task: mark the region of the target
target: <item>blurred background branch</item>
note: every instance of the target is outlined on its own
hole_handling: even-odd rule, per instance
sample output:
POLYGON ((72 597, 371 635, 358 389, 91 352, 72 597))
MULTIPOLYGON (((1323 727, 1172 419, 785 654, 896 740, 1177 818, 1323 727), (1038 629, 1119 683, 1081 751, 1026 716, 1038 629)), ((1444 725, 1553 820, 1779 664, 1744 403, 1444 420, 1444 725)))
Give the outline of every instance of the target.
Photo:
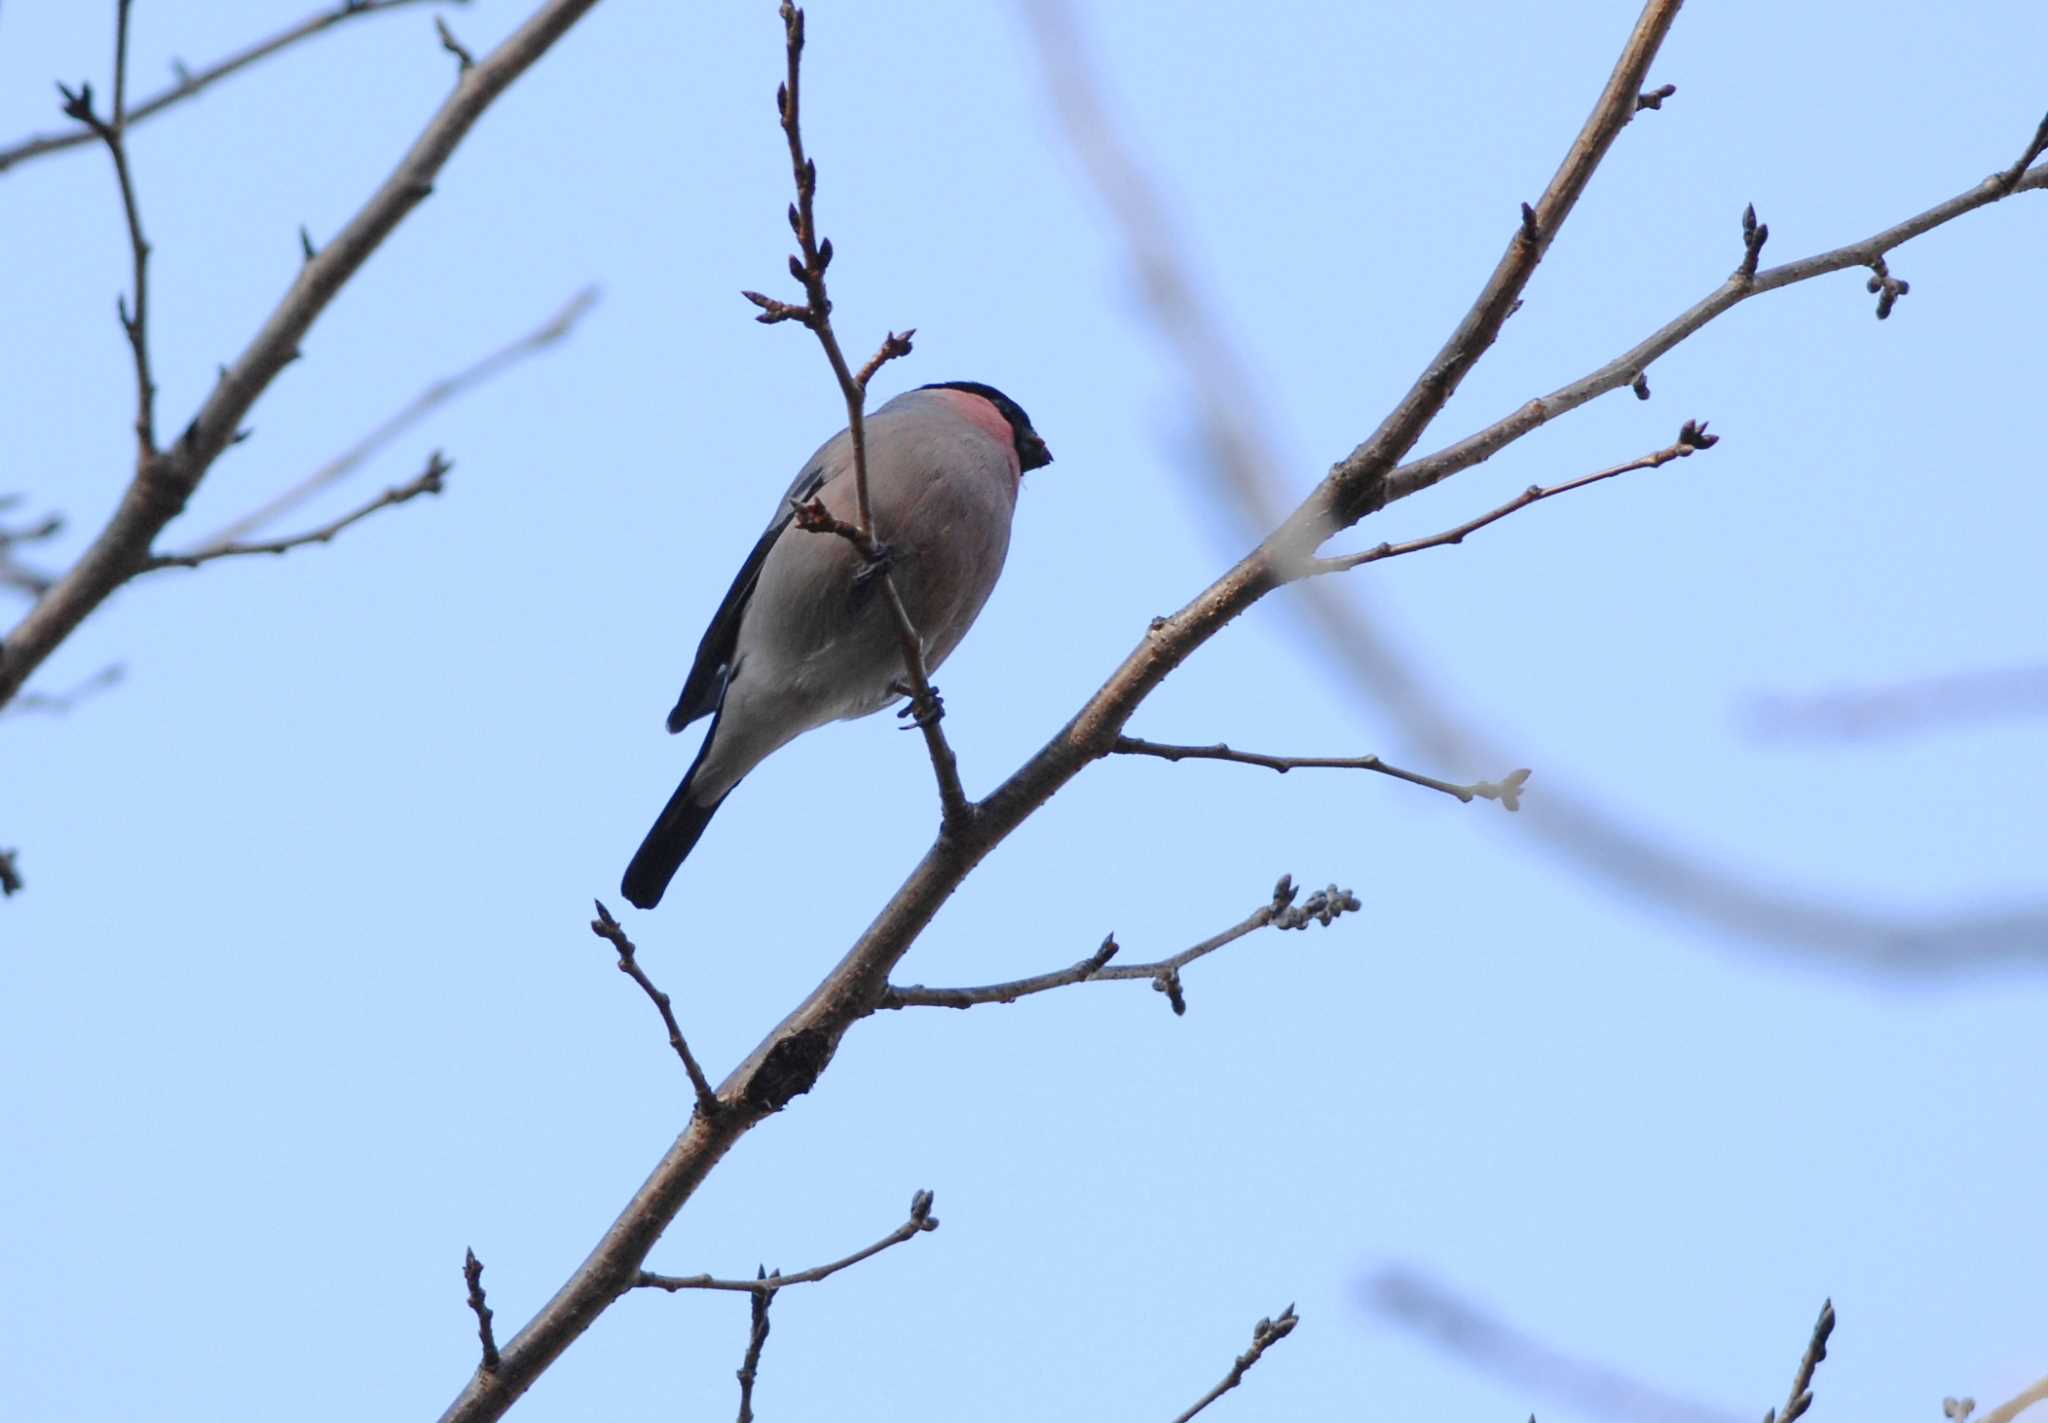
MULTIPOLYGON (((1799 956, 1832 968, 1935 977, 2005 965, 2048 963, 2048 904, 2033 903, 1920 913, 1865 905, 1819 891, 1777 885, 1714 863, 1705 853, 1577 790, 1570 770, 1534 762, 1541 790, 1515 828, 1529 846, 1563 862, 1606 891, 1671 909, 1713 929, 1713 943, 1799 956)), ((1270 528, 1287 507, 1279 440, 1241 357, 1192 270, 1177 222, 1159 193, 1128 124, 1110 115, 1083 35, 1066 0, 1022 0, 1052 106, 1078 165, 1114 222, 1145 313, 1179 364, 1202 454, 1191 465, 1248 532, 1270 528)), ((1391 718, 1413 754, 1440 772, 1536 759, 1503 749, 1501 733, 1487 734, 1367 610, 1358 594, 1311 579, 1298 586, 1296 605, 1336 655, 1325 664, 1391 718)), ((1479 461, 1594 393, 1592 377, 1489 427, 1483 450, 1466 440, 1395 471, 1388 484, 1405 493, 1479 461)), ((1762 273, 1694 309, 1651 340, 1666 348, 1751 291, 1820 273, 1826 262, 1818 258, 1762 273)), ((2048 184, 2048 164, 2004 184, 1995 177, 1936 211, 1952 218, 2012 191, 2048 184)), ((1642 373, 1634 352, 1597 373, 1623 389, 1642 373)), ((1873 241, 1938 225, 1927 213, 1873 241)))

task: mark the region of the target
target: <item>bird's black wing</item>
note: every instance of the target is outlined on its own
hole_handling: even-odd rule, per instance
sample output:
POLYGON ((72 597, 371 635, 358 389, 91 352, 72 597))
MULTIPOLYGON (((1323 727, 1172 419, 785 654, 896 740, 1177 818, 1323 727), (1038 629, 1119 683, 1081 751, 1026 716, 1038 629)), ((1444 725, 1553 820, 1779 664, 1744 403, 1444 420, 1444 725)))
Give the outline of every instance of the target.
POLYGON ((769 553, 794 516, 792 504, 813 498, 824 486, 833 472, 822 459, 814 459, 801 473, 785 495, 778 512, 748 556, 710 622, 678 700, 666 719, 669 732, 677 733, 692 722, 716 710, 722 700, 743 615, 769 553))

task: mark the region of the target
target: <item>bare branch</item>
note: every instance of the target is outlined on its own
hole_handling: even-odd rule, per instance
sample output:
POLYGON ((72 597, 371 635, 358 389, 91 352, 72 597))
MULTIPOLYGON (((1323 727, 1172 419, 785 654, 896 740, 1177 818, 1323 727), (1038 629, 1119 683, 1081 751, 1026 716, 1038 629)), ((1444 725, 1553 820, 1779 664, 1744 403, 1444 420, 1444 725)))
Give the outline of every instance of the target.
MULTIPOLYGON (((1856 904, 1786 890, 1713 865, 1693 847, 1669 844, 1654 830, 1555 788, 1548 790, 1530 842, 1626 892, 1648 896, 1723 929, 1733 944, 1804 948, 1843 963, 1887 973, 1972 971, 1994 962, 2041 959, 2048 948, 2048 904, 1964 914, 1916 915, 1866 911, 1856 904)), ((1179 228, 1142 167, 1118 140, 1126 128, 1107 115, 1066 6, 1053 0, 1026 4, 1057 113, 1102 202, 1114 217, 1149 313, 1178 355, 1209 458, 1201 464, 1256 529, 1270 528, 1279 519, 1277 442, 1251 393, 1257 387, 1222 322, 1209 307, 1175 238, 1179 228)), ((1295 584, 1303 607, 1339 655, 1335 662, 1365 696, 1385 705, 1422 752, 1445 762, 1482 763, 1502 758, 1360 609, 1322 579, 1295 584)), ((1435 454, 1399 467, 1389 481, 1390 501, 1480 462, 1568 407, 1627 384, 1647 399, 1645 365, 1743 297, 1723 291, 1584 379, 1435 454)), ((1969 194, 1871 239, 1894 247, 1983 203, 1969 194)), ((1829 271, 1864 265, 1868 243, 1819 257, 1829 271)), ((1793 264, 1762 273, 1750 293, 1808 270, 1793 264)), ((2027 186, 2048 186, 2048 164, 2025 177, 2027 186)))
POLYGON ((20 875, 16 861, 19 851, 13 848, 0 849, 0 898, 10 897, 24 889, 24 883, 20 875))
MULTIPOLYGON (((1287 561, 1314 550, 1338 522, 1354 520, 1384 501, 1383 480, 1504 321, 1541 245, 1549 241, 1634 103, 1646 68, 1676 5, 1652 1, 1629 42, 1606 92, 1542 202, 1535 207, 1535 239, 1518 230, 1488 286, 1440 357, 1365 445, 1344 461, 1283 528, 1174 615, 1157 621, 1103 686, 1043 749, 978 806, 972 822, 940 837, 832 972, 729 1076, 721 1094, 732 1109, 714 1121, 696 1116, 579 1268, 508 1348, 497 1391, 464 1390, 445 1417, 452 1421, 495 1417, 633 1281, 652 1243, 739 1136, 813 1087, 852 1024, 893 998, 886 976, 973 867, 1014 829, 1090 763, 1108 753, 1132 712, 1161 681, 1221 629, 1281 582, 1287 561)), ((1179 986, 1171 970, 1158 980, 1170 998, 1179 986)))
POLYGON ((544 0, 526 22, 461 78, 391 175, 329 243, 300 268, 290 288, 241 355, 225 370, 196 415, 170 446, 143 464, 91 546, 6 637, 0 667, 0 704, 7 702, 62 641, 119 587, 148 564, 157 535, 184 507, 221 453, 238 438, 246 415, 284 366, 294 359, 314 322, 400 222, 433 191, 433 181, 476 121, 507 87, 541 57, 598 0, 544 0))
POLYGON ((133 312, 124 299, 117 301, 117 312, 131 348, 137 386, 137 410, 134 425, 138 448, 138 470, 157 457, 154 421, 155 388, 148 349, 148 299, 147 268, 150 248, 143 231, 126 145, 127 124, 126 87, 129 28, 132 0, 117 0, 112 117, 102 120, 93 109, 90 84, 82 84, 76 93, 60 83, 58 87, 65 100, 63 110, 106 144, 115 169, 129 237, 132 258, 133 312))
POLYGON ((1470 803, 1474 798, 1499 801, 1510 813, 1520 809, 1520 791, 1531 773, 1527 768, 1515 770, 1501 780, 1461 784, 1448 782, 1392 766, 1375 755, 1346 758, 1324 757, 1285 757, 1236 750, 1223 743, 1200 746, 1163 744, 1121 735, 1113 747, 1114 754, 1151 756, 1175 762, 1185 759, 1219 760, 1267 768, 1283 773, 1293 769, 1352 769, 1372 771, 1455 797, 1462 803, 1470 803))
MULTIPOLYGON (((1717 318, 1751 297, 1848 269, 1868 266, 1876 275, 1871 290, 1883 293, 1884 282, 1894 282, 1893 300, 1908 289, 1883 270, 1884 255, 1960 217, 2016 193, 2048 187, 2048 164, 2039 164, 2008 185, 2004 175, 1995 175, 1926 211, 1857 242, 1758 272, 1746 282, 1737 272, 1707 296, 1598 369, 1527 404, 1469 436, 1394 470, 1386 479, 1386 503, 1403 498, 1480 463, 1542 425, 1609 392, 1630 385, 1657 360, 1717 318)), ((1888 315, 1891 303, 1881 299, 1882 311, 1888 315)))
POLYGON ((1643 92, 1637 96, 1636 105, 1637 110, 1661 110, 1664 101, 1676 95, 1677 89, 1676 84, 1666 83, 1655 90, 1643 92))
POLYGON ((1639 458, 1550 487, 1533 486, 1497 508, 1442 533, 1400 544, 1382 543, 1367 551, 1335 557, 1310 559, 1300 567, 1304 575, 1317 575, 1347 571, 1362 565, 1431 548, 1461 544, 1467 536, 1533 504, 1632 472, 1653 468, 1715 446, 1721 437, 1707 433, 1706 423, 1687 420, 1674 444, 1639 458))
POLYGON ((814 208, 818 168, 805 152, 800 123, 800 71, 805 32, 805 13, 786 0, 778 8, 785 28, 786 79, 777 92, 777 108, 791 160, 796 199, 789 209, 789 221, 800 251, 788 261, 791 274, 802 286, 807 300, 800 308, 750 291, 742 294, 763 311, 757 320, 769 324, 795 319, 815 334, 839 383, 848 414, 848 430, 854 460, 856 519, 852 527, 835 520, 828 525, 801 521, 799 527, 849 538, 868 563, 863 576, 877 585, 894 625, 903 659, 912 722, 923 734, 939 790, 943 827, 950 831, 963 828, 976 811, 962 787, 956 757, 942 731, 943 704, 931 682, 921 639, 887 567, 887 546, 873 522, 865 439, 864 407, 867 383, 885 362, 910 354, 913 331, 889 333, 875 356, 856 374, 850 368, 834 333, 825 273, 834 255, 831 240, 818 238, 814 208))
POLYGON ((303 546, 327 543, 341 532, 382 509, 402 504, 422 495, 443 493, 446 476, 453 467, 439 451, 434 451, 422 473, 404 485, 394 487, 351 512, 317 528, 298 535, 269 541, 220 544, 195 553, 150 555, 139 571, 145 572, 168 568, 194 568, 217 560, 254 555, 278 555, 303 546))
MULTIPOLYGON (((770 1332, 769 1310, 775 1296, 775 1288, 768 1288, 755 1293, 752 1297, 749 1342, 736 1375, 740 1386, 740 1398, 737 1423, 753 1423, 752 1396, 762 1352, 770 1332)), ((766 1273, 761 1271, 762 1280, 769 1283, 766 1273)))
MULTIPOLYGON (((184 100, 194 96, 229 75, 349 20, 419 3, 424 0, 344 0, 271 37, 194 72, 179 67, 175 83, 137 105, 126 115, 130 127, 184 100)), ((93 135, 71 130, 33 135, 0 149, 0 172, 33 158, 68 149, 88 141, 93 135)), ((468 0, 425 0, 429 3, 464 4, 468 0)))
POLYGON ((687 1290, 728 1291, 772 1295, 785 1286, 818 1282, 888 1249, 938 1228, 940 1221, 930 1214, 934 1198, 930 1190, 920 1190, 914 1194, 907 1220, 883 1238, 839 1260, 792 1274, 757 1275, 755 1279, 723 1279, 704 1274, 689 1276, 670 1276, 642 1270, 633 1283, 635 1287, 657 1289, 671 1293, 687 1290))
MULTIPOLYGON (((1679 8, 1678 0, 1648 0, 1593 110, 1544 193, 1511 240, 1482 291, 1436 357, 1372 435, 1333 467, 1317 489, 1265 546, 1284 562, 1312 554, 1330 534, 1378 510, 1397 496, 1390 475, 1499 333, 1540 261, 1622 129, 1635 116, 1642 81, 1679 8)), ((1648 366, 1639 361, 1629 377, 1648 366)))
POLYGON ((1824 1302, 1799 1365, 1783 1411, 1774 1409, 1766 1412, 1765 1423, 1795 1423, 1810 1408, 1812 1401, 1811 1386, 1817 1365, 1826 1358, 1826 1345, 1837 1320, 1831 1299, 1824 1302))
POLYGON ((1299 1320, 1291 1303, 1277 1318, 1263 1318, 1255 1325, 1251 1348, 1236 1358, 1231 1369, 1224 1379, 1191 1407, 1176 1418, 1172 1423, 1187 1423, 1228 1391, 1238 1386, 1247 1371, 1258 1362, 1268 1348, 1290 1335, 1299 1320))
POLYGON ((1283 930, 1305 929, 1311 922, 1326 926, 1342 914, 1362 908, 1353 892, 1332 885, 1295 906, 1298 888, 1289 876, 1281 876, 1270 902, 1237 924, 1170 957, 1153 963, 1109 965, 1119 948, 1112 934, 1092 956, 1064 969, 1003 983, 967 988, 929 988, 923 985, 888 986, 877 1004, 878 1008, 937 1007, 964 1009, 981 1004, 1014 1002, 1021 998, 1083 982, 1146 979, 1167 996, 1176 1016, 1186 1013, 1179 973, 1189 964, 1268 925, 1283 930))
POLYGON ((402 408, 357 440, 353 445, 297 483, 199 543, 193 552, 202 554, 243 539, 350 475, 373 455, 434 410, 564 339, 597 301, 600 294, 597 286, 585 286, 539 326, 458 371, 433 381, 402 408))
POLYGON ((464 1276, 467 1286, 469 1306, 477 1315, 481 1352, 480 1370, 486 1374, 495 1374, 500 1364, 500 1355, 494 1336, 492 1324, 494 1313, 487 1305, 481 1278, 484 1266, 470 1248, 465 1253, 464 1276))
POLYGON ((669 1034, 669 1041, 681 1061, 695 1094, 697 1111, 708 1116, 717 1114, 724 1106, 688 1046, 674 1015, 669 995, 657 988, 639 965, 634 945, 602 901, 594 901, 598 917, 590 926, 594 934, 609 941, 618 952, 618 967, 635 982, 655 1005, 669 1034))

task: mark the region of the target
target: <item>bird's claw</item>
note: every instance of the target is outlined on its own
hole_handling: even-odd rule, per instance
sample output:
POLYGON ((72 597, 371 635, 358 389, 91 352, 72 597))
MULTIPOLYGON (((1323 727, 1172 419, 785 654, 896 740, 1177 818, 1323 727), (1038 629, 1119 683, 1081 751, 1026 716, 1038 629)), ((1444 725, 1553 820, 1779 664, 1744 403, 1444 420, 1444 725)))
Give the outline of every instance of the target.
POLYGON ((896 713, 899 719, 905 719, 906 724, 900 730, 920 729, 937 724, 944 716, 943 702, 936 686, 929 686, 923 698, 907 683, 898 681, 891 684, 890 690, 909 699, 896 713))
POLYGON ((888 544, 876 540, 872 546, 872 556, 864 560, 853 574, 849 594, 849 606, 857 611, 872 594, 874 583, 892 571, 896 558, 895 550, 888 544))

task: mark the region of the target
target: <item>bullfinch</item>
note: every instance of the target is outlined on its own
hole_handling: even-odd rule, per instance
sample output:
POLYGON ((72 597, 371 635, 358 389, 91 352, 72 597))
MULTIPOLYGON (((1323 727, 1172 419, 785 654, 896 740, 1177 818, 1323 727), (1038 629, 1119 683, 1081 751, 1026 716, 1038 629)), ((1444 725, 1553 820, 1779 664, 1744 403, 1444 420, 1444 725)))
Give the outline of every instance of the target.
MULTIPOLYGON (((794 528, 794 504, 817 498, 835 518, 851 523, 857 516, 851 436, 844 430, 821 446, 799 472, 712 618, 667 725, 672 734, 708 714, 712 725, 695 759, 625 871, 621 891, 636 907, 653 908, 723 800, 751 769, 798 735, 832 721, 870 715, 900 696, 905 670, 892 616, 868 583, 860 553, 843 537, 794 528)), ((921 640, 927 667, 935 670, 957 646, 990 595, 1004 563, 1021 475, 1053 460, 1022 407, 990 385, 961 381, 929 385, 896 396, 864 421, 870 502, 877 539, 885 541, 891 575, 921 640)))

